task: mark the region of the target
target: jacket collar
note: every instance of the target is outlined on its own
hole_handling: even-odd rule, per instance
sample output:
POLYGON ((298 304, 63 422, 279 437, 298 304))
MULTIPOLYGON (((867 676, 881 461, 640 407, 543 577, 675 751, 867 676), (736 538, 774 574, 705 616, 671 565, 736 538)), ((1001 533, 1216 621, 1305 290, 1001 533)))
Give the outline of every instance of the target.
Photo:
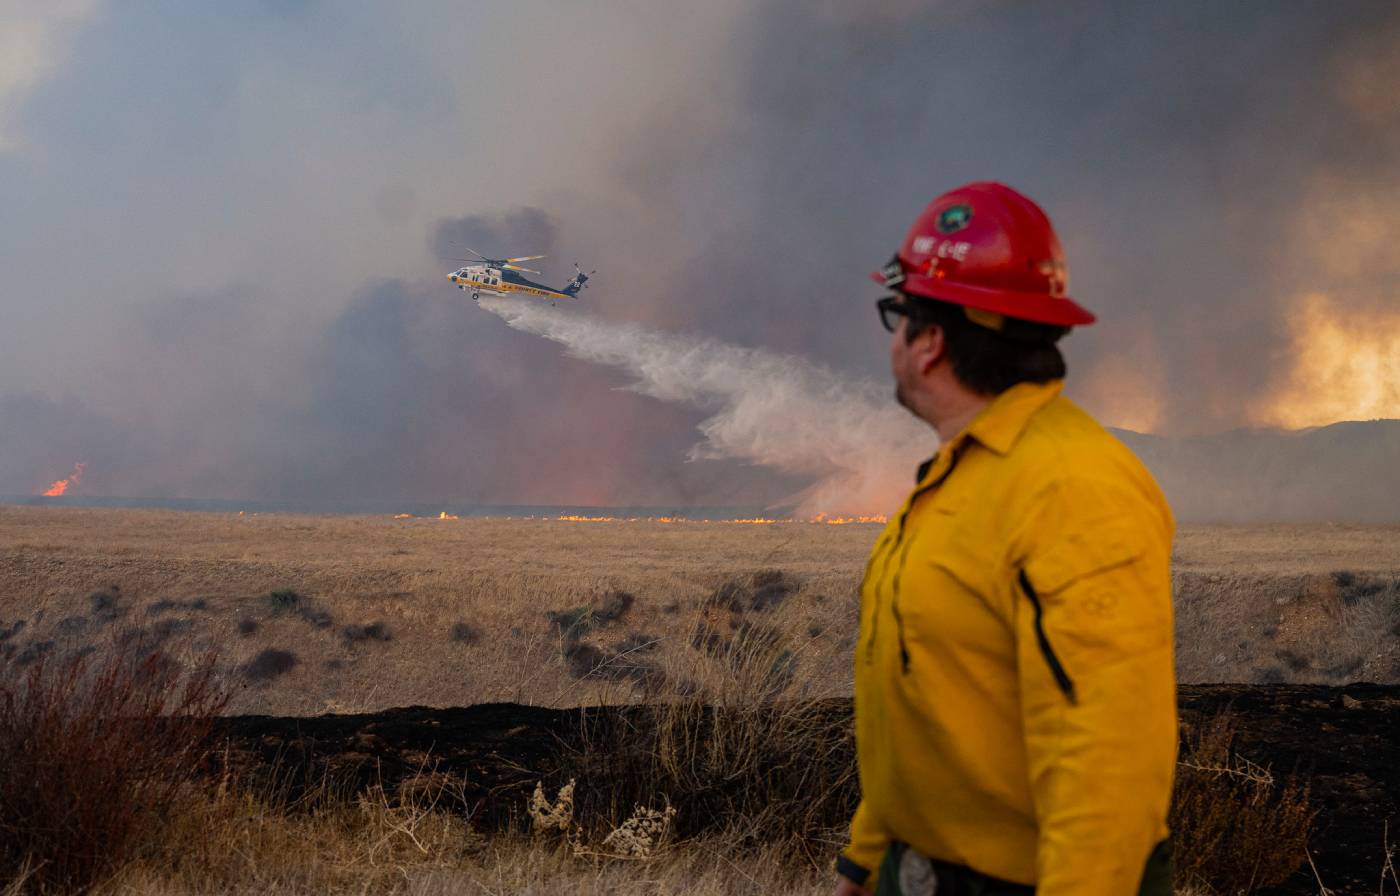
POLYGON ((919 465, 916 475, 916 483, 923 483, 931 474, 945 469, 945 463, 952 464, 951 456, 962 451, 968 439, 972 439, 1002 457, 1009 452, 1034 415, 1061 393, 1064 380, 1057 379, 1042 383, 1021 383, 1001 393, 970 422, 963 430, 942 446, 936 454, 919 465))
POLYGON ((1056 379, 1043 383, 1021 383, 1001 393, 968 424, 964 431, 952 440, 956 445, 966 438, 971 438, 998 455, 1006 455, 1017 441, 1033 416, 1061 393, 1064 381, 1056 379))

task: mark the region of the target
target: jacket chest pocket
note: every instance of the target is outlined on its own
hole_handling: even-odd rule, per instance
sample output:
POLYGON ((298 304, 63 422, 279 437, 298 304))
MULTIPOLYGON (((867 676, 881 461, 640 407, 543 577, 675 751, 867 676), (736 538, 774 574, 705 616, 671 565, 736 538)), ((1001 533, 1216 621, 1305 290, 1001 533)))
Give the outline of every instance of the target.
POLYGON ((998 608, 1004 601, 1005 582, 999 574, 994 545, 971 534, 956 505, 931 507, 910 533, 901 550, 893 603, 906 672, 920 649, 941 652, 945 649, 1001 649, 1009 631, 998 608))
POLYGON ((994 545, 977 539, 960 528, 939 528, 912 542, 903 577, 899 604, 904 618, 906 639, 913 645, 937 652, 945 650, 1003 652, 1010 636, 1007 579, 1001 572, 994 545))

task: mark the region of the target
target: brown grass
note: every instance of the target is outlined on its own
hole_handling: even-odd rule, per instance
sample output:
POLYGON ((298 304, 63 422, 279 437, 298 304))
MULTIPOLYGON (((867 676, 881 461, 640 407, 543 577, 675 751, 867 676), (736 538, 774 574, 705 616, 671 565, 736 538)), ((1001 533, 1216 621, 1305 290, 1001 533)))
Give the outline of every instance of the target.
POLYGON ((401 806, 379 797, 328 802, 314 811, 291 811, 245 793, 233 791, 214 796, 192 796, 172 818, 158 847, 126 866, 101 892, 167 894, 244 894, 264 896, 299 894, 396 894, 433 896, 462 893, 514 894, 692 894, 714 896, 719 894, 828 893, 832 882, 829 870, 804 864, 774 845, 745 851, 721 838, 665 845, 644 858, 613 858, 600 835, 582 841, 548 833, 481 836, 474 833, 469 819, 428 806, 401 806))
POLYGON ((1306 860, 1308 840, 1315 816, 1306 786, 1293 779, 1276 780, 1272 770, 1256 764, 1234 751, 1235 726, 1227 713, 1212 720, 1190 736, 1188 747, 1178 765, 1171 817, 1175 838, 1177 881, 1200 892, 1230 896, 1284 883, 1306 860))
POLYGON ((412 704, 446 706, 498 700, 563 706, 643 699, 654 677, 637 672, 575 676, 565 649, 575 639, 605 660, 622 653, 664 672, 668 681, 716 684, 734 678, 729 657, 693 648, 692 632, 709 615, 727 640, 745 620, 771 628, 793 657, 790 696, 828 696, 848 693, 856 582, 878 526, 589 523, 538 520, 248 516, 151 511, 0 507, 0 634, 14 621, 26 627, 0 645, 17 653, 50 640, 59 653, 97 642, 116 625, 189 624, 180 634, 198 648, 217 647, 238 684, 232 711, 283 714, 367 711, 412 704), (779 570, 797 586, 783 601, 734 614, 704 607, 715 591, 733 580, 747 581, 765 570, 779 570), (572 639, 552 623, 548 614, 599 608, 614 591, 635 596, 632 606, 572 639), (274 677, 259 677, 254 659, 267 649, 292 653, 297 665, 274 677), (637 651, 636 635, 656 643, 637 651))
MULTIPOLYGON (((809 706, 727 715, 719 728, 712 706, 660 708, 659 724, 638 730, 604 732, 569 766, 571 798, 555 787, 538 790, 540 824, 489 833, 480 832, 453 782, 429 772, 391 795, 378 787, 358 794, 326 782, 293 798, 277 788, 257 790, 228 777, 196 787, 187 783, 137 847, 114 853, 113 872, 96 888, 99 893, 433 894, 455 892, 517 893, 829 893, 831 855, 844 838, 843 823, 854 795, 847 733, 809 706), (639 820, 665 818, 649 842, 623 836, 639 820), (631 778, 630 789, 599 785, 631 778), (594 780, 590 763, 607 763, 594 780)), ((1229 716, 1218 718, 1196 735, 1182 760, 1174 809, 1179 886, 1194 894, 1236 894, 1281 882, 1303 862, 1311 818, 1304 791, 1234 752, 1229 716)))
MULTIPOLYGON (((858 580, 878 525, 774 525, 478 519, 447 520, 184 513, 142 510, 0 507, 0 656, 35 658, 100 644, 113 628, 128 626, 221 652, 226 673, 241 670, 232 710, 284 714, 369 711, 397 705, 455 705, 491 701, 570 705, 647 700, 657 693, 722 690, 733 679, 732 642, 764 642, 771 648, 771 690, 787 698, 849 695, 858 580), (596 611, 616 591, 636 598, 622 615, 571 634, 560 629, 549 614, 596 611), (255 659, 267 650, 291 652, 298 662, 282 674, 261 678, 255 659), (791 593, 759 583, 775 573, 793 586, 791 593)), ((1400 529, 1389 527, 1185 527, 1178 538, 1176 572, 1179 675, 1182 681, 1400 681, 1400 529)))
MULTIPOLYGON (((326 779, 308 788, 242 782, 227 764, 218 780, 192 778, 204 725, 180 713, 218 711, 218 694, 209 688, 209 663, 187 676, 164 654, 113 653, 127 659, 85 677, 83 660, 32 666, 1 719, 0 768, 0 827, 8 834, 2 870, 18 882, 8 892, 73 892, 95 884, 99 893, 294 893, 583 892, 650 893, 811 892, 831 887, 829 858, 842 841, 857 791, 849 719, 844 702, 767 702, 770 652, 764 642, 733 639, 729 687, 624 713, 584 713, 582 746, 561 763, 573 794, 558 823, 529 835, 521 828, 478 830, 460 782, 437 774, 426 757, 419 778, 392 790, 352 791, 326 779), (649 817, 666 821, 643 846, 619 836, 649 817), (44 799, 24 801, 32 790, 44 799)), ((1236 754, 1227 716, 1198 731, 1181 762, 1173 819, 1183 880, 1202 893, 1241 893, 1282 880, 1302 861, 1312 818, 1305 790, 1236 754)))
MULTIPOLYGON (((297 804, 226 782, 215 792, 183 785, 161 831, 102 886, 113 892, 610 892, 828 892, 829 866, 854 783, 845 735, 800 700, 849 695, 858 577, 879 527, 468 519, 444 521, 0 507, 0 658, 22 674, 41 676, 130 630, 143 645, 223 653, 217 670, 235 686, 232 711, 297 714, 509 700, 555 706, 658 702, 661 715, 645 732, 599 728, 575 763, 580 779, 575 830, 585 847, 523 834, 483 836, 446 804, 328 795, 297 804), (645 861, 608 859, 601 842, 639 806, 660 809, 669 803, 679 809, 672 843, 645 861), (628 787, 588 789, 589 767, 625 768, 628 787), (776 698, 788 715, 776 726, 754 706, 776 698), (737 710, 717 725, 713 705, 737 710)), ((1182 680, 1399 681, 1400 528, 1217 527, 1182 531, 1176 561, 1178 656, 1182 680)), ((1176 818, 1184 837, 1177 856, 1202 890, 1261 882, 1304 856, 1296 847, 1306 832, 1301 790, 1277 783, 1264 787, 1229 749, 1228 731, 1197 742, 1183 766, 1176 818), (1242 857, 1234 865, 1212 865, 1221 854, 1242 857)), ((5 870, 37 881, 42 865, 14 865, 5 870)))
POLYGON ((40 659, 23 672, 0 665, 0 877, 27 879, 41 889, 80 890, 101 879, 145 837, 197 770, 211 726, 210 718, 224 709, 227 697, 215 682, 213 661, 201 661, 188 670, 170 656, 135 639, 120 640, 93 663, 81 655, 62 660, 40 659))

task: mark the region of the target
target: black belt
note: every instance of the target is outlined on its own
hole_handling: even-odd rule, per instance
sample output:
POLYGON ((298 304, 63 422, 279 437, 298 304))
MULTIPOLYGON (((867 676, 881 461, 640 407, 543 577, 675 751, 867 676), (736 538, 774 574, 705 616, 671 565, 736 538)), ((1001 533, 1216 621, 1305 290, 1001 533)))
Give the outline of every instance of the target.
POLYGON ((1004 880, 983 874, 967 867, 926 857, 905 843, 893 842, 887 851, 878 874, 876 896, 944 896, 1034 896, 1034 887, 1004 880))
MULTIPOLYGON (((886 852, 880 868, 875 896, 996 896, 1034 896, 1034 887, 999 879, 960 865, 926 857, 904 843, 894 841, 886 852)), ((1172 896, 1172 858, 1171 839, 1158 843, 1148 858, 1139 890, 1139 896, 1172 896)))

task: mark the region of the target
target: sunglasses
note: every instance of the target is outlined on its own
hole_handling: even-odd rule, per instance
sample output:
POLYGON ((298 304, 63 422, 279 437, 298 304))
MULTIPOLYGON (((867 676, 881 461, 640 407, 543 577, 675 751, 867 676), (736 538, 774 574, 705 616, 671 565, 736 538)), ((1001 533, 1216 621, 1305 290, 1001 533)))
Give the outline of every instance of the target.
POLYGON ((881 298, 876 303, 882 325, 888 332, 892 333, 896 331, 900 317, 912 317, 916 315, 916 310, 898 297, 892 295, 881 298))

